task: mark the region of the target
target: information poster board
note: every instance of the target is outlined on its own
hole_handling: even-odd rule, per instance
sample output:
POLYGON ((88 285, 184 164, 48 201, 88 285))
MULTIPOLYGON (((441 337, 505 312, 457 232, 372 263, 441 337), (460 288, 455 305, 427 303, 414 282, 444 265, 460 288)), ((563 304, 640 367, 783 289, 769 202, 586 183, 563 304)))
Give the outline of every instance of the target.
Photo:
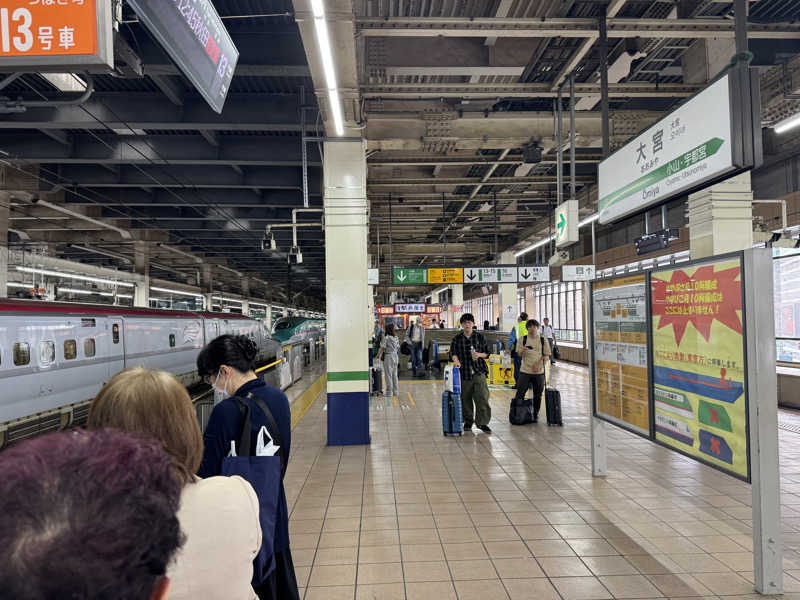
POLYGON ((647 282, 644 274, 597 281, 592 284, 592 304, 595 411, 596 416, 646 437, 650 437, 650 416, 647 331, 647 282))
POLYGON ((650 281, 652 309, 652 351, 656 441, 745 481, 750 481, 748 431, 747 384, 745 373, 744 309, 741 254, 698 261, 690 264, 652 272, 650 281))

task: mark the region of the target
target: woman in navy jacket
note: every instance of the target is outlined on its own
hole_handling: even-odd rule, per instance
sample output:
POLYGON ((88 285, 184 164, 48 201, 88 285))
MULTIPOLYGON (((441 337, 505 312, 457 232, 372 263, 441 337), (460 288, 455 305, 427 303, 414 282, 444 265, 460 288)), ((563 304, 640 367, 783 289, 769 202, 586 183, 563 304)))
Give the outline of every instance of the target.
MULTIPOLYGON (((204 478, 222 474, 222 460, 230 453, 231 441, 239 442, 244 424, 244 419, 235 396, 245 399, 250 406, 251 422, 251 448, 256 447, 258 433, 264 425, 275 441, 279 436, 286 463, 289 459, 291 444, 291 414, 287 397, 283 392, 264 383, 254 372, 254 360, 257 354, 257 348, 254 342, 246 336, 223 335, 210 342, 200 353, 197 360, 199 374, 224 398, 214 407, 204 434, 204 454, 198 475, 204 478), (250 393, 264 402, 272 414, 279 431, 277 437, 270 426, 264 413, 254 401, 247 398, 250 393)), ((254 588, 261 600, 294 600, 299 598, 298 589, 289 545, 288 514, 285 490, 281 480, 274 543, 276 568, 266 580, 254 588)))

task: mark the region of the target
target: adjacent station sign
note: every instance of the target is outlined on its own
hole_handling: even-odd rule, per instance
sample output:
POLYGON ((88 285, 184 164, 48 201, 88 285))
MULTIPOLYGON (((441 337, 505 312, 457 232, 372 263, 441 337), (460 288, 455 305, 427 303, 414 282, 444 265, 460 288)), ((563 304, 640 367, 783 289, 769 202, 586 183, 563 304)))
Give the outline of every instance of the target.
POLYGON ((594 282, 592 289, 592 315, 593 319, 595 406, 597 416, 644 436, 650 436, 650 402, 648 372, 647 320, 647 300, 646 277, 642 274, 594 282))
POLYGON ((519 283, 546 282, 550 281, 550 267, 534 266, 528 266, 518 267, 514 265, 481 265, 469 267, 433 268, 405 267, 393 267, 393 285, 455 284, 470 283, 519 283))
POLYGON ((239 54, 211 0, 128 0, 140 19, 216 113, 221 113, 238 60, 239 54))
POLYGON ((21 71, 44 72, 78 70, 89 71, 104 70, 113 67, 113 37, 111 0, 3 0, 0 7, 0 64, 5 71, 21 71))
POLYGON ((732 107, 731 74, 726 74, 598 164, 598 185, 599 222, 605 224, 663 201, 706 182, 718 179, 736 170, 733 146, 734 142, 732 113, 739 107, 732 107))
POLYGON ((559 248, 573 244, 579 241, 579 223, 578 200, 572 199, 564 202, 555 209, 555 224, 556 232, 555 236, 556 246, 559 248))
POLYGON ((651 276, 653 377, 655 412, 655 440, 745 480, 749 480, 748 419, 744 349, 742 269, 740 256, 699 262, 691 266, 653 272, 651 276))
POLYGON ((596 275, 596 270, 595 265, 563 265, 561 268, 561 281, 591 281, 595 279, 596 275))

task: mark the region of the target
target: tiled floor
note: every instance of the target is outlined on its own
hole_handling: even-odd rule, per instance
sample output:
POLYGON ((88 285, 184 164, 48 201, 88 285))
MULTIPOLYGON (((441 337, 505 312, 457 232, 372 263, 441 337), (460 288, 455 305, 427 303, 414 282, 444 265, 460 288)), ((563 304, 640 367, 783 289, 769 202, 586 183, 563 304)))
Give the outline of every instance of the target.
MULTIPOLYGON (((368 447, 327 447, 324 394, 294 430, 292 455, 286 480, 291 512, 291 543, 299 582, 305 600, 449 600, 582 600, 753 596, 749 486, 609 425, 609 477, 593 480, 589 469, 588 380, 586 368, 563 364, 554 369, 553 383, 561 390, 565 428, 549 428, 543 424, 511 428, 506 417, 511 391, 492 391, 493 434, 473 433, 460 438, 444 438, 441 432, 441 383, 401 381, 399 402, 373 401, 371 408, 372 444, 368 447)), ((800 599, 800 466, 793 461, 800 453, 800 434, 781 430, 782 507, 785 551, 785 598, 800 599)))

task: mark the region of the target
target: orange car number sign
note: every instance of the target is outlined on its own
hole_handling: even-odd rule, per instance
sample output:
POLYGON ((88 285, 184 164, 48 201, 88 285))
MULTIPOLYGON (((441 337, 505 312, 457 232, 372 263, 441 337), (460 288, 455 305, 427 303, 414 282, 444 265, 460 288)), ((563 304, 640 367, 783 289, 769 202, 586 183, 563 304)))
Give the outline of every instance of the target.
POLYGON ((98 50, 97 0, 3 0, 0 10, 0 57, 94 55, 98 50))

